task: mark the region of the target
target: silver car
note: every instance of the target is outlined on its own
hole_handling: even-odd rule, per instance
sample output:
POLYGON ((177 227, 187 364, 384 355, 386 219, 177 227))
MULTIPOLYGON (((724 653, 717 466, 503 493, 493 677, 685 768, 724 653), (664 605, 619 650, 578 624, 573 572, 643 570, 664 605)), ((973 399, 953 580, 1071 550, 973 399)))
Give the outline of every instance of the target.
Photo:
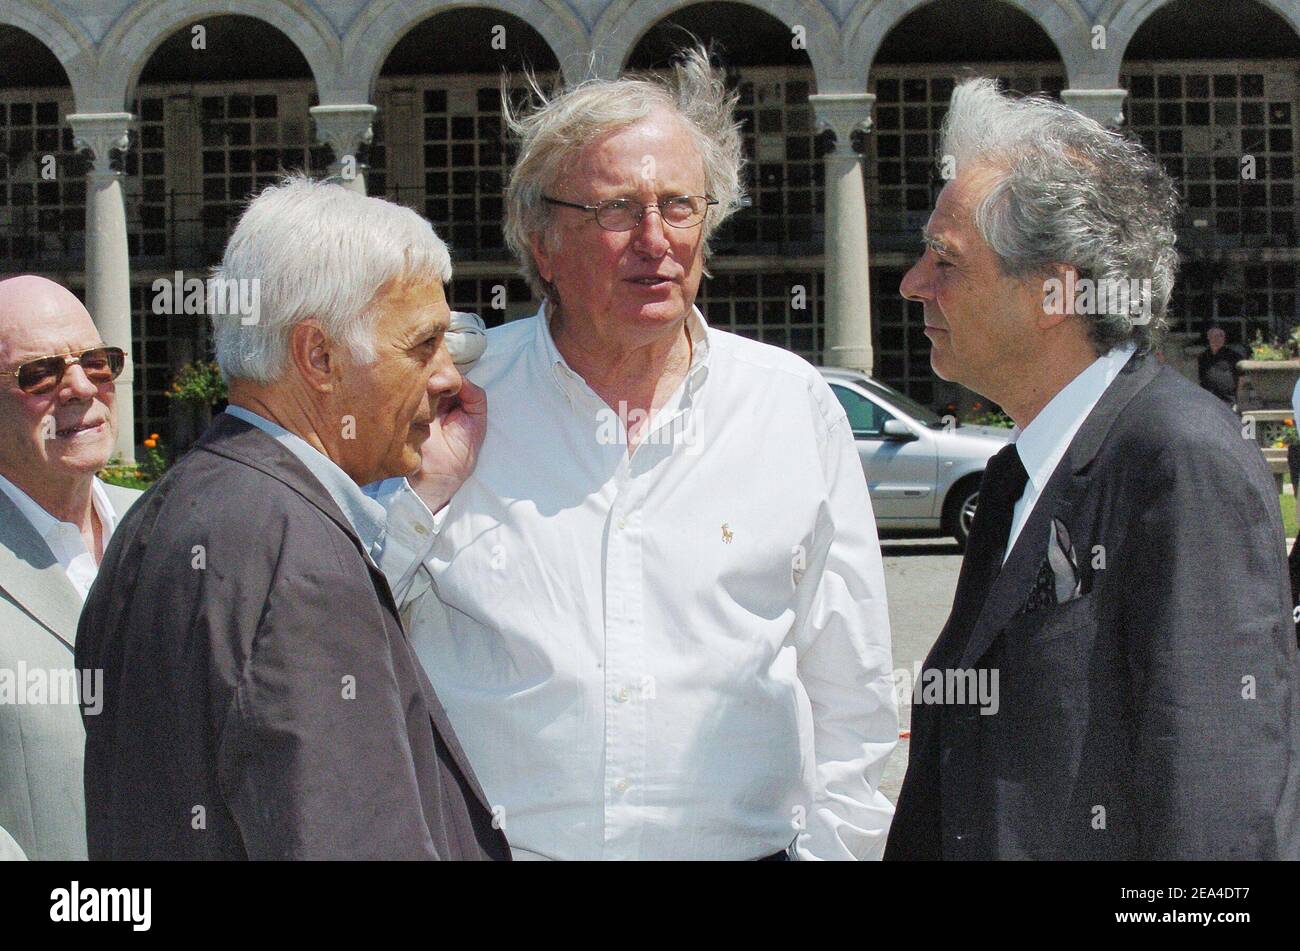
POLYGON ((964 550, 976 507, 981 478, 989 458, 1010 441, 1010 429, 960 424, 951 417, 941 417, 905 395, 857 371, 837 368, 820 368, 848 416, 866 478, 879 531, 916 530, 954 537, 964 550))

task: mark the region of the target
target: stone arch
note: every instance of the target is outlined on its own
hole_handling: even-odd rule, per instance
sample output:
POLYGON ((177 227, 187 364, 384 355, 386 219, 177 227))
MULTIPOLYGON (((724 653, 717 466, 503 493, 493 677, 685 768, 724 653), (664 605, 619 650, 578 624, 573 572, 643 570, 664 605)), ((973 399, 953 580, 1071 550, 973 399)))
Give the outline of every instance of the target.
MULTIPOLYGON (((1103 17, 1108 18, 1110 34, 1119 42, 1114 44, 1116 48, 1116 74, 1131 41, 1144 22, 1154 13, 1175 0, 1111 0, 1103 10, 1103 17)), ((1253 0, 1259 4, 1277 14, 1300 35, 1300 5, 1293 0, 1253 0)))
POLYGON ((113 27, 100 45, 104 58, 101 64, 98 96, 106 105, 105 111, 119 111, 129 103, 138 79, 150 57, 164 41, 178 30, 211 16, 234 15, 253 17, 279 29, 302 53, 310 67, 323 101, 325 89, 332 83, 338 71, 340 42, 329 24, 307 0, 147 0, 130 8, 113 27))
POLYGON ((97 57, 92 39, 76 24, 45 4, 40 7, 29 5, 7 4, 0 6, 0 23, 15 27, 29 34, 48 48, 60 62, 72 88, 76 106, 80 111, 94 92, 97 57))
MULTIPOLYGON (((817 91, 865 91, 865 84, 859 89, 845 87, 845 72, 839 38, 839 27, 822 4, 813 0, 737 0, 776 19, 788 27, 801 26, 806 30, 807 54, 812 65, 817 91)), ((592 48, 599 74, 610 79, 621 71, 636 47, 651 28, 668 16, 684 8, 709 2, 706 0, 669 0, 649 4, 635 0, 615 0, 604 11, 592 30, 592 48)))
POLYGON ((510 14, 526 22, 536 29, 553 51, 567 79, 581 78, 587 59, 587 34, 584 26, 565 5, 555 0, 375 0, 361 12, 344 37, 342 61, 346 69, 346 76, 342 76, 339 94, 355 97, 349 101, 368 102, 385 61, 398 42, 416 25, 433 16, 459 8, 485 8, 510 14))
MULTIPOLYGON (((1093 20, 1075 0, 998 0, 1026 14, 1040 26, 1054 45, 1064 65, 1069 86, 1079 85, 1083 77, 1098 74, 1098 58, 1088 43, 1093 20)), ((888 33, 913 12, 935 0, 874 0, 857 9, 845 25, 845 58, 864 84, 881 46, 888 33)))

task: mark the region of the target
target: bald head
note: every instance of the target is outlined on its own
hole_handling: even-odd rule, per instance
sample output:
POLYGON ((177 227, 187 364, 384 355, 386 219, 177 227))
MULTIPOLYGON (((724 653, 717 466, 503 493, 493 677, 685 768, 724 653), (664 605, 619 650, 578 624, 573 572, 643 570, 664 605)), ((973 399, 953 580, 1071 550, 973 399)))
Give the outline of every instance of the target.
MULTIPOLYGON (((43 496, 56 496, 62 487, 73 486, 90 493, 90 477, 107 463, 114 445, 116 425, 114 382, 93 383, 79 365, 68 366, 57 388, 42 393, 24 393, 14 376, 0 376, 0 472, 51 511, 43 496)), ((104 344, 88 311, 71 291, 52 281, 31 274, 0 280, 0 371, 13 371, 26 362, 43 357, 78 353, 104 344)))
MULTIPOLYGON (((98 342, 98 335, 88 311, 71 291, 59 284, 37 275, 22 275, 0 281, 0 365, 6 367, 23 358, 16 355, 30 339, 56 334, 76 333, 83 338, 88 330, 98 342)), ((26 353, 25 356, 37 356, 61 352, 57 349, 26 353)))

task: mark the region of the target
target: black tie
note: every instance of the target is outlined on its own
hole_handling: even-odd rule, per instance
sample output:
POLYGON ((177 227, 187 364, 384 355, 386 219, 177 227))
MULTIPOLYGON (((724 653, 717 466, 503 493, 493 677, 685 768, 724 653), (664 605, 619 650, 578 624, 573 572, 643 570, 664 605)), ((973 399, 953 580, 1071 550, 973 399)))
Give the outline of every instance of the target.
POLYGON ((982 480, 976 510, 954 600, 947 641, 957 653, 948 655, 954 662, 964 649, 968 634, 979 615, 989 592, 1001 569, 1008 542, 1015 504, 1020 498, 1029 479, 1014 443, 1007 445, 990 459, 982 480))

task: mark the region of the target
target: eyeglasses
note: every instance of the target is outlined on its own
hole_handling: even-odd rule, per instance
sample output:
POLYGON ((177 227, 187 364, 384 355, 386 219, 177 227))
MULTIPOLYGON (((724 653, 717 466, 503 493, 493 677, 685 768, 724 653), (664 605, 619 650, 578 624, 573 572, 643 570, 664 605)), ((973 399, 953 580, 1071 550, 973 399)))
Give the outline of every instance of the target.
POLYGON ((15 376, 19 389, 30 395, 39 395, 47 393, 58 387, 68 367, 76 364, 80 366, 90 382, 99 385, 115 380, 123 370, 127 354, 122 349, 115 347, 97 347, 74 353, 42 357, 25 362, 12 371, 0 371, 0 376, 15 376))
POLYGON ((542 199, 548 203, 595 213, 595 219, 599 226, 608 231, 623 232, 631 230, 640 224, 648 209, 657 208, 664 223, 677 228, 687 228, 696 226, 703 222, 709 206, 720 204, 718 200, 707 196, 680 196, 667 198, 657 203, 646 204, 630 199, 610 199, 595 205, 587 205, 559 200, 544 195, 542 199))

